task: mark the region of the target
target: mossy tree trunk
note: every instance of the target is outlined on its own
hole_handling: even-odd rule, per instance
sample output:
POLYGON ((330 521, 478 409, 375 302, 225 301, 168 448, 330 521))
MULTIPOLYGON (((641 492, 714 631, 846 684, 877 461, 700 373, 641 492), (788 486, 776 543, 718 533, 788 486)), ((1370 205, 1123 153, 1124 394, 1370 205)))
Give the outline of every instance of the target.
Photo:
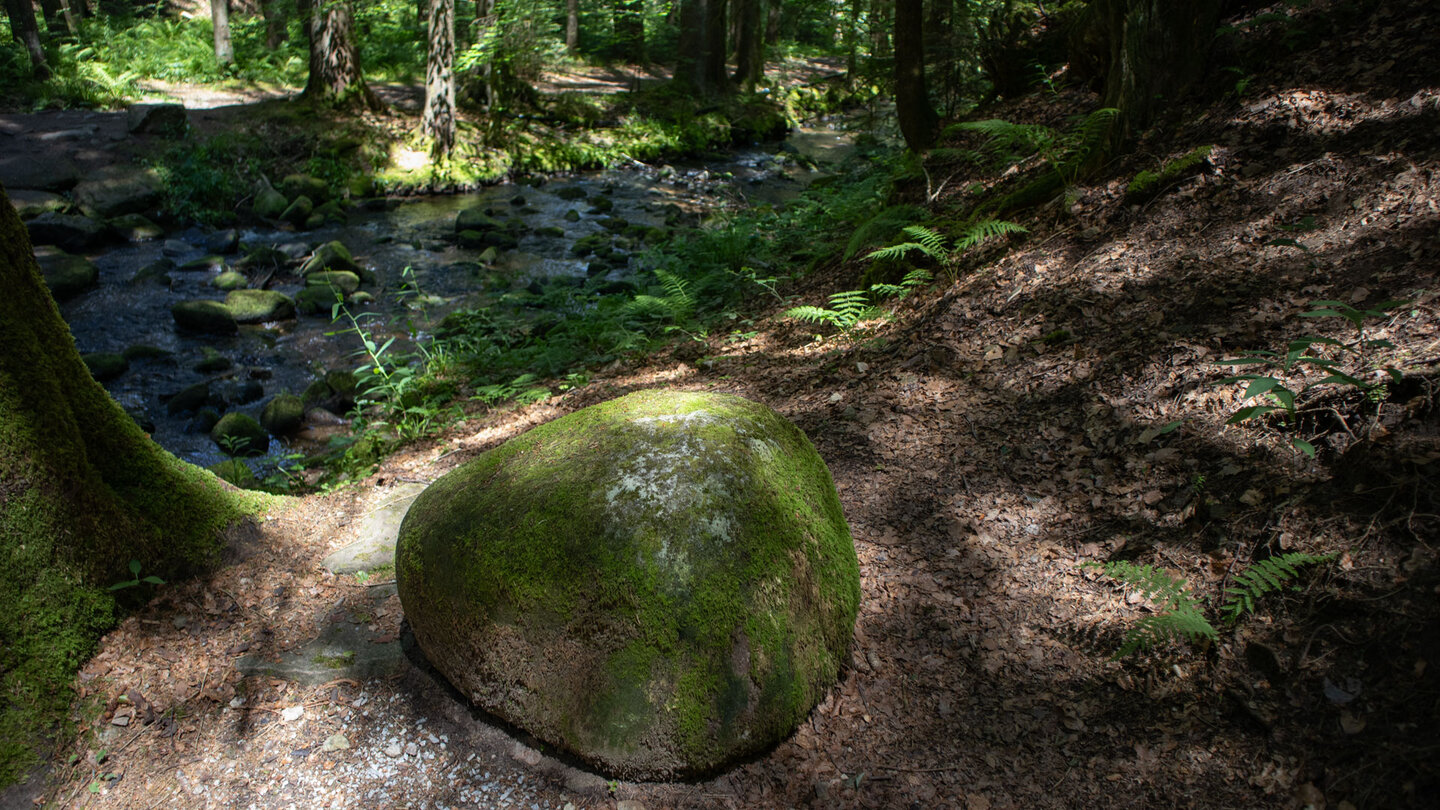
POLYGON ((579 34, 579 0, 566 0, 565 46, 566 52, 572 56, 578 54, 579 34))
POLYGON ((309 39, 309 74, 303 96, 309 99, 330 103, 352 103, 357 101, 372 109, 379 106, 378 100, 365 83, 355 34, 353 12, 349 0, 301 0, 307 3, 306 16, 306 28, 309 39))
POLYGON ((181 462, 154 444, 90 376, 36 266, 28 235, 4 191, 0 188, 0 357, 0 560, 0 717, 0 786, 15 779, 26 765, 37 736, 49 732, 68 706, 67 683, 113 619, 113 599, 103 586, 130 578, 127 563, 138 559, 144 573, 169 579, 202 569, 218 560, 222 530, 242 515, 246 501, 208 473, 181 462))
POLYGON ((432 155, 437 158, 447 157, 455 146, 456 132, 454 60, 455 56, 455 0, 429 0, 429 43, 427 59, 425 108, 422 123, 422 133, 432 139, 432 155))
POLYGON ((229 19, 229 0, 210 0, 212 15, 213 42, 217 63, 223 67, 234 63, 234 51, 231 39, 231 33, 229 19))

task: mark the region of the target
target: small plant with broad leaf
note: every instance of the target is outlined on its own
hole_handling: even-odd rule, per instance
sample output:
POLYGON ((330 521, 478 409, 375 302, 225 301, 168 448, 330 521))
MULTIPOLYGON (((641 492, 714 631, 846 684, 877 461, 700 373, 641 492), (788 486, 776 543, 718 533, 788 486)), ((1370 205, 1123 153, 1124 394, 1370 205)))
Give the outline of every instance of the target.
MULTIPOLYGON (((1221 379, 1218 385, 1246 382, 1242 403, 1262 396, 1265 401, 1242 407, 1229 417, 1226 424, 1235 424, 1278 412, 1288 430, 1299 429, 1299 398, 1309 390, 1322 386, 1338 385, 1358 390, 1371 402, 1383 399, 1385 379, 1375 379, 1382 374, 1390 381, 1399 382, 1403 375, 1394 365, 1380 365, 1374 356, 1377 351, 1395 347, 1389 341, 1367 337, 1366 321, 1387 317, 1392 309, 1403 306, 1404 301, 1387 301, 1361 310, 1340 301, 1320 300, 1310 304, 1315 308, 1300 315, 1307 318, 1340 318, 1350 323, 1356 331, 1354 339, 1347 341, 1326 337, 1311 336, 1290 341, 1284 354, 1262 350, 1245 352, 1242 357, 1220 361, 1220 365, 1255 370, 1221 379), (1326 376, 1311 382, 1303 382, 1303 372, 1308 368, 1316 369, 1326 376), (1302 377, 1302 383, 1291 382, 1298 375, 1302 377)), ((1299 436, 1291 436, 1290 444, 1308 457, 1314 457, 1316 449, 1312 442, 1299 436)))
POLYGON ((115 591, 139 587, 143 584, 154 585, 162 585, 166 582, 159 577, 152 575, 141 577, 142 565, 139 560, 132 559, 127 566, 131 575, 131 579, 115 583, 109 586, 108 591, 115 591))
MULTIPOLYGON (((1088 561, 1081 567, 1095 569, 1140 594, 1151 603, 1156 612, 1140 619, 1127 631, 1120 647, 1111 659, 1117 659, 1173 641, 1187 641, 1197 644, 1207 644, 1219 638, 1219 630, 1206 615, 1205 604, 1186 586, 1186 582, 1152 566, 1117 560, 1104 563, 1088 561)), ((1333 560, 1334 554, 1317 555, 1300 552, 1294 552, 1258 561, 1235 575, 1232 585, 1224 589, 1225 600, 1219 609, 1220 619, 1227 624, 1234 624, 1245 615, 1255 611, 1257 601, 1267 594, 1280 590, 1300 577, 1302 567, 1333 560)))

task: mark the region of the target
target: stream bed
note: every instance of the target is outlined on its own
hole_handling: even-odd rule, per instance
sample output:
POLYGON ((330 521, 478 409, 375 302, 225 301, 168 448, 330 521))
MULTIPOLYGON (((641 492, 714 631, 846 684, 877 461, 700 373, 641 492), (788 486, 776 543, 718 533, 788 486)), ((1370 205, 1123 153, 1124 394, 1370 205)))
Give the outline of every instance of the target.
MULTIPOLYGON (((639 164, 548 180, 541 185, 503 184, 464 194, 375 200, 348 213, 347 222, 304 231, 252 227, 237 234, 245 251, 268 247, 289 257, 290 267, 265 272, 250 268, 249 286, 275 290, 294 298, 306 284, 293 266, 321 245, 338 240, 374 278, 362 288, 370 295, 346 305, 378 342, 397 337, 396 351, 412 339, 422 339, 438 320, 455 309, 473 305, 481 288, 499 282, 519 289, 562 277, 622 282, 633 273, 645 239, 616 238, 604 257, 576 256, 576 242, 605 232, 635 235, 656 229, 694 227, 707 213, 746 204, 782 205, 852 150, 843 131, 823 127, 796 130, 786 142, 739 150, 720 161, 654 166, 639 164), (457 239, 456 217, 466 209, 484 210, 492 221, 505 221, 513 238, 487 252, 487 245, 457 239)), ((236 410, 258 418, 265 403, 280 392, 299 394, 328 372, 360 367, 361 341, 344 317, 332 322, 331 310, 241 327, 234 335, 212 335, 178 329, 169 311, 178 301, 226 298, 215 279, 246 254, 232 249, 216 260, 215 233, 194 227, 159 240, 124 245, 89 256, 99 270, 99 286, 60 305, 81 353, 125 353, 129 367, 104 386, 165 448, 188 462, 208 467, 229 457, 208 435, 217 414, 236 410), (199 406, 178 408, 176 395, 205 384, 208 392, 199 406), (157 278, 137 280, 137 273, 163 259, 176 266, 157 278)), ((291 452, 318 450, 317 440, 344 430, 343 415, 311 410, 300 440, 272 440, 266 453, 246 460, 262 477, 291 452)))

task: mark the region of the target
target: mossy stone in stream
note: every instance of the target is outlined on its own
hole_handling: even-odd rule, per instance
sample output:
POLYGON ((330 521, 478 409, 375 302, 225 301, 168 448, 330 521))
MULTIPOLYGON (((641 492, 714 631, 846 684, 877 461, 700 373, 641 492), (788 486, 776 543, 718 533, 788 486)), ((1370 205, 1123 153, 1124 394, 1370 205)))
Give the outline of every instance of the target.
POLYGON ((505 231, 490 231, 485 233, 482 242, 483 245, 495 247, 500 250, 512 250, 518 247, 519 241, 513 234, 505 231))
POLYGON ((66 253, 57 249, 42 249, 36 251, 36 257, 46 284, 57 301, 62 301, 76 296, 97 285, 99 276, 98 268, 86 258, 66 253))
POLYGON ((300 397, 290 393, 281 393, 273 397, 263 408, 260 419, 260 424, 273 435, 282 436, 292 433, 299 429, 304 420, 305 406, 300 397))
POLYGON ((176 268, 175 262, 171 259, 162 257, 141 267, 132 277, 130 281, 131 284, 153 283, 168 287, 172 283, 168 273, 176 268))
POLYGON ((188 272, 203 271, 216 271, 223 272, 227 267, 224 257, 212 254, 196 258, 185 262, 178 267, 179 270, 188 272))
POLYGON ((346 212, 337 201, 331 200, 317 207, 311 216, 320 215, 325 223, 344 225, 348 220, 346 212))
POLYGON ((459 232, 457 235, 457 242, 463 247, 473 249, 478 249, 486 246, 485 236, 488 232, 484 231, 472 230, 467 229, 459 232))
POLYGON ((575 209, 569 209, 563 216, 564 220, 572 223, 580 221, 582 215, 575 209))
POLYGON ((251 208, 257 216, 266 219, 277 219, 281 217, 289 206, 289 202, 283 194, 272 188, 265 188, 257 194, 251 208))
POLYGON ((561 238, 565 236, 565 232, 563 228, 556 226, 547 226, 536 229, 535 235, 553 238, 561 238))
POLYGON ((294 301, 288 296, 275 290, 239 289, 228 293, 225 304, 238 324, 255 324, 273 321, 291 319, 297 315, 294 301))
POLYGON ((577 186, 568 186, 557 189, 553 192, 556 196, 563 200, 572 201, 583 199, 587 197, 585 190, 577 186))
POLYGON ((258 487, 258 480, 247 464, 240 459, 232 458, 215 464, 205 468, 218 477, 236 487, 244 489, 253 489, 258 487))
POLYGON ((248 286, 249 280, 244 274, 235 270, 226 270, 215 277, 211 282, 213 286, 223 291, 229 291, 242 289, 248 286))
POLYGON ((238 331, 237 321, 224 303, 211 300, 190 300, 178 302, 171 307, 172 316, 178 326, 183 329, 198 332, 214 334, 232 334, 238 331))
POLYGON ((164 237, 165 230, 141 214, 133 213, 123 215, 110 220, 108 226, 121 238, 130 242, 139 242, 150 241, 164 237))
POLYGON ((361 281, 356 274, 345 271, 322 271, 309 274, 305 280, 308 288, 334 289, 348 295, 359 289, 361 281))
POLYGON ((368 281, 369 272, 355 262, 352 254, 344 244, 338 241, 330 241, 317 248, 301 266, 300 274, 307 276, 313 273, 330 270, 351 272, 368 281))
POLYGON ((335 289, 328 286, 309 286, 296 293, 295 300, 297 311, 302 314, 309 315, 320 315, 329 316, 334 305, 338 301, 335 289))
POLYGON ((313 201, 307 196, 302 195, 294 200, 284 211, 280 218, 297 226, 303 226, 313 211, 314 207, 313 201))
POLYGON ((591 208, 586 212, 590 214, 601 214, 608 213, 613 210, 614 206, 613 201, 606 197, 595 197, 590 199, 591 208))
POLYGON ((466 231, 482 231, 500 229, 504 227, 503 223, 486 213, 484 209, 478 208, 462 209, 456 216, 455 225, 455 232, 460 233, 466 231))
POLYGON ((270 441, 269 435, 257 420, 247 414, 236 412, 230 412, 221 417, 210 431, 209 436, 223 451, 232 456, 245 456, 262 455, 268 450, 270 441))
POLYGON ((167 410, 169 414, 174 415, 189 411, 195 411, 201 408, 210 400, 211 394, 208 381, 188 386, 170 397, 167 403, 167 410))
POLYGON ((400 598, 420 650, 462 693, 488 711, 622 779, 657 779, 704 775, 763 751, 789 736, 835 681, 849 649, 860 595, 856 555, 829 472, 803 432, 768 407, 728 395, 669 391, 644 391, 569 414, 489 451, 436 481, 411 506, 398 534, 396 568, 400 598))
POLYGON ((124 349, 121 354, 127 361, 131 362, 169 358, 172 354, 164 349, 146 344, 134 344, 124 349))
POLYGON ((129 363, 121 353, 86 353, 80 357, 91 373, 93 378, 100 382, 110 381, 122 375, 129 367, 129 363))
POLYGON ((222 372, 230 369, 233 364, 230 358, 209 347, 202 347, 202 360, 193 366, 193 370, 200 373, 208 374, 222 372))
POLYGON ((297 173, 289 175, 283 178, 280 185, 280 191, 291 201, 303 196, 316 203, 323 202, 329 198, 329 187, 325 182, 312 176, 297 173))

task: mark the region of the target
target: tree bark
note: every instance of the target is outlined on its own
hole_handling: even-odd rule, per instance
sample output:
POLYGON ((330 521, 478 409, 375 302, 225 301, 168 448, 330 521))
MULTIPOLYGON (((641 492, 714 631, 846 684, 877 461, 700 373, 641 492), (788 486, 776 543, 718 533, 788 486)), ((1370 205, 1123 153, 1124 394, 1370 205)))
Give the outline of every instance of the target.
POLYGON ((288 28, 284 4, 279 0, 260 0, 260 10, 266 24, 266 34, 265 43, 268 50, 277 50, 288 38, 288 28))
POLYGON ((706 78, 705 86, 712 92, 726 92, 729 88, 729 79, 726 69, 728 22, 728 0, 708 0, 708 9, 705 32, 705 43, 703 53, 703 68, 706 78))
POLYGON ((212 14, 213 40, 217 63, 223 67, 234 63, 234 52, 231 40, 231 35, 229 21, 229 0, 210 0, 212 14))
POLYGON ((895 81, 897 120, 907 145, 913 151, 919 152, 933 145, 938 118, 930 101, 925 74, 923 0, 896 0, 894 7, 895 81))
POLYGON ((422 133, 432 139, 432 156, 438 159, 447 157, 453 149, 456 135, 454 60, 455 54, 454 0, 429 0, 428 17, 429 32, 427 58, 425 107, 422 122, 422 133))
POLYGON ((47 25, 47 32, 50 38, 58 37, 63 33, 67 33, 72 36, 77 33, 77 21, 66 0, 41 0, 41 5, 47 25))
MULTIPOLYGON (((482 42, 498 23, 495 7, 496 0, 476 0, 476 18, 474 24, 475 42, 482 42)), ((493 55, 478 67, 485 97, 484 104, 488 112, 498 101, 496 97, 497 91, 494 74, 493 55)))
POLYGON ((565 46, 567 53, 574 55, 578 52, 579 32, 579 0, 566 0, 565 46))
POLYGON ((1162 106, 1181 100, 1204 74, 1221 9, 1221 0, 1193 0, 1181 4, 1162 0, 1093 0, 1087 27, 1090 36, 1081 36, 1075 41, 1088 45, 1090 60, 1103 78, 1103 105, 1121 110, 1115 137, 1128 142, 1152 123, 1162 106))
POLYGON ((369 108, 379 107, 379 101, 365 83, 354 31, 353 13, 348 0, 309 0, 306 12, 306 27, 309 40, 309 75, 303 95, 308 99, 331 103, 349 103, 357 100, 369 108))
POLYGON ((726 0, 681 0, 678 57, 673 79, 692 88, 703 96, 723 92, 728 88, 728 77, 726 73, 727 5, 726 0))
POLYGON ((4 191, 0 190, 0 346, 0 526, 0 636, 0 732, 25 744, 37 728, 15 728, 11 708, 27 704, 41 711, 63 711, 73 694, 63 687, 113 620, 114 599, 104 586, 128 578, 128 562, 138 559, 144 573, 168 580, 214 565, 223 546, 221 531, 242 515, 242 500, 209 473, 184 463, 155 445, 89 374, 37 268, 27 232, 4 191))
POLYGON ((736 34, 736 63, 735 82, 752 91, 764 78, 765 56, 765 31, 766 17, 763 0, 735 0, 736 34))
POLYGON ((31 0, 5 0, 5 8, 11 24, 12 35, 15 41, 23 45, 27 51, 35 78, 43 81, 49 79, 51 74, 39 36, 38 25, 31 0))

